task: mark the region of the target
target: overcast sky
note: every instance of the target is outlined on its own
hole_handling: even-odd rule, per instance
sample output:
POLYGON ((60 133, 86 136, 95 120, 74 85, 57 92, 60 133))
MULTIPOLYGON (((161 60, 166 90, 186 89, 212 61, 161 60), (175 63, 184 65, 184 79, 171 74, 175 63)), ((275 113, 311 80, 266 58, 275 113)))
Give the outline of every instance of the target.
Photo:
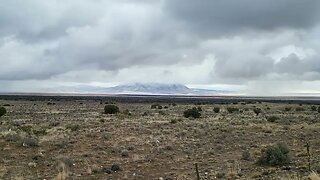
POLYGON ((194 86, 241 90, 245 94, 274 95, 296 92, 301 93, 315 93, 320 91, 320 0, 314 0, 151 0, 0 0, 0 91, 19 92, 42 91, 48 88, 85 84, 105 86, 138 82, 179 83, 194 86))

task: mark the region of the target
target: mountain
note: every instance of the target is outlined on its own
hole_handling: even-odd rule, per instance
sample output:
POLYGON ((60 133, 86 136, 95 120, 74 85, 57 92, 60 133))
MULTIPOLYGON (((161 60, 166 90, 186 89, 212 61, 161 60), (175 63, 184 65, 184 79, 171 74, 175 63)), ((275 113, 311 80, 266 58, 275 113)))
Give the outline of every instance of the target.
POLYGON ((150 83, 145 84, 141 83, 133 83, 135 84, 121 85, 117 86, 108 88, 106 88, 106 93, 128 94, 193 94, 193 90, 184 85, 178 84, 170 84, 150 83))
POLYGON ((150 83, 135 83, 133 84, 128 84, 120 85, 112 87, 106 87, 91 85, 87 85, 65 86, 60 86, 59 88, 51 89, 45 89, 44 93, 45 92, 72 93, 79 93, 92 94, 96 93, 101 94, 137 94, 144 95, 142 94, 149 95, 200 95, 198 96, 205 95, 223 95, 230 94, 230 91, 216 90, 208 89, 204 89, 188 88, 187 86, 180 84, 172 84, 150 83))

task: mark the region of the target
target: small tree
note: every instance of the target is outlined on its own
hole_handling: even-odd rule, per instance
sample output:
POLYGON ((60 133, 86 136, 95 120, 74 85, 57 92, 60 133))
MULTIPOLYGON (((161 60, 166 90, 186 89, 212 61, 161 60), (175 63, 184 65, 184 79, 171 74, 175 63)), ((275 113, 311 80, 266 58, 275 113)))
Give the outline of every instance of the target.
POLYGON ((184 111, 184 117, 188 118, 191 117, 196 118, 200 118, 201 114, 197 108, 195 107, 191 109, 186 109, 188 110, 184 111))
POLYGON ((120 112, 119 107, 115 105, 109 104, 110 105, 106 105, 104 109, 104 112, 107 114, 116 114, 120 112))
POLYGON ((253 109, 254 113, 258 116, 262 111, 260 108, 257 108, 253 109))
POLYGON ((7 110, 6 112, 6 108, 2 107, 0 107, 0 117, 6 114, 7 110))

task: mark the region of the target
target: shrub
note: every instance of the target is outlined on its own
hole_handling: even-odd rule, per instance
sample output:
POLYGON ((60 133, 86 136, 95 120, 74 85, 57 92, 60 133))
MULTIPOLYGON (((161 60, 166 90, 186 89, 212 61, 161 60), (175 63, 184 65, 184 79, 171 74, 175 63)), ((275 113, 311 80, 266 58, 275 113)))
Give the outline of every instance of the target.
POLYGON ((283 143, 277 143, 276 145, 268 146, 260 152, 262 152, 262 154, 260 158, 259 158, 257 163, 261 165, 267 165, 272 166, 285 165, 289 163, 290 163, 289 151, 290 151, 287 145, 283 143))
POLYGON ((268 118, 267 116, 267 121, 270 122, 274 122, 279 119, 281 119, 277 116, 269 116, 268 118))
POLYGON ((9 132, 11 133, 6 134, 4 137, 6 141, 11 142, 19 142, 21 140, 21 136, 18 134, 14 132, 9 132))
POLYGON ((104 109, 105 114, 116 114, 120 112, 119 107, 115 105, 109 104, 105 106, 104 109))
POLYGON ((298 107, 297 106, 296 111, 303 111, 306 110, 302 107, 298 107))
POLYGON ((320 113, 320 105, 318 108, 318 113, 320 113))
POLYGON ((130 111, 127 109, 123 111, 123 114, 131 116, 129 115, 132 115, 131 111, 130 111))
POLYGON ((200 113, 202 110, 202 108, 201 107, 197 107, 197 109, 200 113))
POLYGON ((201 114, 197 108, 195 107, 191 109, 187 109, 187 110, 182 113, 184 113, 184 117, 188 118, 191 117, 196 118, 200 118, 201 114))
POLYGON ((37 139, 30 137, 26 137, 22 139, 22 146, 27 147, 35 147, 39 146, 39 143, 37 139))
POLYGON ((76 124, 68 124, 66 127, 66 129, 70 129, 72 131, 78 131, 80 129, 80 125, 76 124))
POLYGON ((38 136, 41 135, 46 135, 47 134, 46 129, 36 129, 38 130, 33 130, 33 134, 38 136))
POLYGON ((177 120, 175 119, 173 119, 169 122, 172 124, 176 124, 177 122, 177 120))
POLYGON ((152 104, 151 107, 151 109, 157 109, 155 108, 162 109, 162 106, 159 104, 152 104))
POLYGON ((31 125, 25 125, 18 127, 19 129, 25 132, 30 135, 32 134, 33 129, 31 125))
POLYGON ((0 107, 0 117, 6 114, 7 110, 6 112, 6 108, 2 107, 0 107))
POLYGON ((290 107, 285 107, 285 109, 283 110, 287 111, 291 111, 292 108, 290 107))
POLYGON ((315 106, 311 106, 311 111, 317 111, 317 107, 315 106))
POLYGON ((242 159, 248 161, 252 160, 251 159, 251 155, 249 151, 244 151, 242 154, 242 159))
POLYGON ((230 113, 236 112, 240 110, 239 109, 235 107, 227 107, 227 111, 230 113))
POLYGON ((213 110, 215 113, 219 113, 220 112, 220 108, 218 107, 214 107, 213 110))
POLYGON ((258 116, 262 111, 260 108, 257 108, 253 109, 254 113, 258 116))

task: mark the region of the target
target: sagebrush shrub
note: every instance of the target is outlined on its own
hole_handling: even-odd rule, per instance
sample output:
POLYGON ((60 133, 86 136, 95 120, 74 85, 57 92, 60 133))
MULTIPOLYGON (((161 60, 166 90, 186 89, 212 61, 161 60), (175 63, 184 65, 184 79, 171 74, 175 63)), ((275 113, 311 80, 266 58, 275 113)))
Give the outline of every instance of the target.
POLYGON ((285 111, 289 111, 293 108, 289 107, 285 107, 284 111, 285 109, 285 111))
POLYGON ((239 111, 239 109, 235 107, 227 107, 227 111, 230 113, 237 112, 239 111))
POLYGON ((0 117, 6 114, 7 113, 6 108, 2 107, 0 107, 0 117))
POLYGON ((268 122, 274 122, 279 119, 281 119, 277 116, 269 116, 267 117, 266 117, 268 122))
POLYGON ((188 118, 191 117, 196 118, 200 118, 201 114, 197 108, 195 106, 194 108, 185 110, 184 113, 184 117, 188 118))
POLYGON ((261 165, 268 165, 272 166, 285 165, 289 163, 290 163, 290 158, 289 153, 290 151, 287 145, 283 143, 278 143, 276 144, 271 146, 267 146, 266 148, 262 150, 262 154, 257 163, 261 165))
POLYGON ((298 107, 297 106, 296 111, 304 111, 306 110, 302 107, 298 107))
POLYGON ((215 113, 219 113, 220 112, 220 108, 218 107, 214 107, 213 110, 215 113))
POLYGON ((115 105, 109 104, 105 106, 104 109, 105 114, 116 114, 120 112, 119 107, 115 105))

